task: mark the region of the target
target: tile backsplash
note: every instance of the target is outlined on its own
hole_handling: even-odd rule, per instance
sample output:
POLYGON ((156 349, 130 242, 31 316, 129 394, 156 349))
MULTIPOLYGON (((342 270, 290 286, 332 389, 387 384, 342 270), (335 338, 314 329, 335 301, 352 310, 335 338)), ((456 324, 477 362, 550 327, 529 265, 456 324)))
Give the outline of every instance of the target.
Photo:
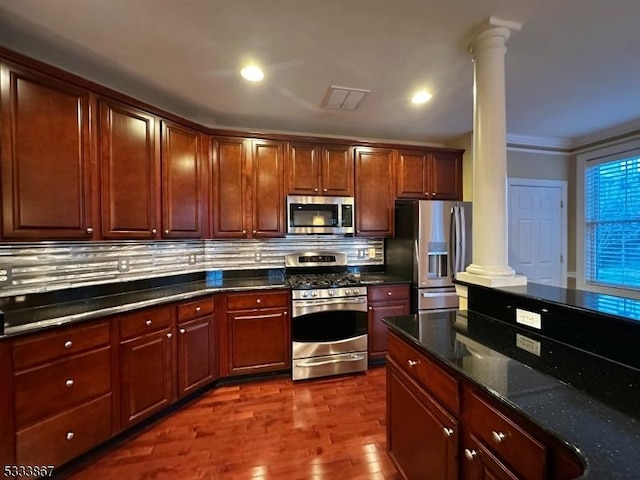
POLYGON ((349 265, 357 266, 370 265, 382 265, 384 261, 384 243, 382 239, 368 239, 352 237, 290 237, 276 239, 221 241, 215 240, 124 242, 48 242, 0 245, 0 271, 6 270, 8 275, 0 275, 0 297, 50 291, 66 288, 214 270, 223 270, 283 268, 285 254, 301 251, 331 251, 347 253, 349 265))

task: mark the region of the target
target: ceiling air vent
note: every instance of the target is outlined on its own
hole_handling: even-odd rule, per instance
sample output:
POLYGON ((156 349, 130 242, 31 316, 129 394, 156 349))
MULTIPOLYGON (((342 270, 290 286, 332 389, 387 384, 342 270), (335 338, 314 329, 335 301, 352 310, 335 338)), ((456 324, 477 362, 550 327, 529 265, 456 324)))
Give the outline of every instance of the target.
POLYGON ((332 85, 327 91, 323 100, 322 105, 323 108, 340 110, 356 110, 359 105, 365 96, 370 90, 336 86, 332 85))

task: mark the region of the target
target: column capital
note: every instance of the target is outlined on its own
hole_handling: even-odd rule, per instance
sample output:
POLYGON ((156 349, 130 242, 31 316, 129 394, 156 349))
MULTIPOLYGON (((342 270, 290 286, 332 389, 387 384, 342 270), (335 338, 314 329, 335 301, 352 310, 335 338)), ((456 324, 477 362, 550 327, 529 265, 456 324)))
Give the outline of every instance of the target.
POLYGON ((504 47, 510 36, 512 30, 519 31, 523 27, 521 23, 504 20, 497 17, 489 17, 476 29, 469 42, 469 51, 473 54, 485 47, 504 47))

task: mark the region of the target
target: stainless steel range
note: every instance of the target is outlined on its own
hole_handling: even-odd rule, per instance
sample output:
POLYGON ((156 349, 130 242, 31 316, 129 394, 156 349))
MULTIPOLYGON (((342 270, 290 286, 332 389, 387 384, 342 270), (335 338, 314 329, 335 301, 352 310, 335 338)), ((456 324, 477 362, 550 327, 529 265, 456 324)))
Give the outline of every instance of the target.
POLYGON ((345 254, 305 252, 287 255, 285 261, 288 282, 292 289, 292 379, 297 380, 367 370, 368 361, 367 352, 367 288, 361 285, 358 276, 347 272, 347 259, 345 254))

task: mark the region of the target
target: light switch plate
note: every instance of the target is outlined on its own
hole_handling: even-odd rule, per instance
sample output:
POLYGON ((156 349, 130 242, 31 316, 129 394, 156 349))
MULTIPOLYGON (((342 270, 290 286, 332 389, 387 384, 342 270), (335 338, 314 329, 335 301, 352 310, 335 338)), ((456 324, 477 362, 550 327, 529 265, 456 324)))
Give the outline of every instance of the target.
POLYGON ((540 329, 542 328, 541 323, 541 314, 521 309, 516 309, 516 322, 533 328, 540 329))

